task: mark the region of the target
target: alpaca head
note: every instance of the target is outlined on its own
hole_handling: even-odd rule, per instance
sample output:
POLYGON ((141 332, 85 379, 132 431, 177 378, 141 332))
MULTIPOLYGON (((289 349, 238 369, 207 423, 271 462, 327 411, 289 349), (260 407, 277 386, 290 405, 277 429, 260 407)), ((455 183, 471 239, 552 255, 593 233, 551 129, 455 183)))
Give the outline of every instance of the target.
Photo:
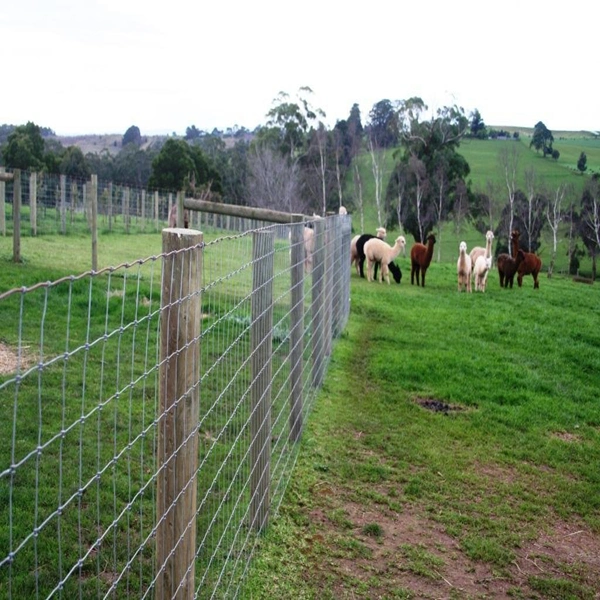
POLYGON ((386 229, 383 227, 378 227, 376 231, 377 237, 383 240, 384 240, 387 234, 386 229))
POLYGON ((488 230, 486 234, 486 240, 491 242, 494 238, 494 234, 493 231, 489 230, 488 230))
POLYGON ((465 241, 461 241, 459 247, 459 251, 462 255, 462 253, 466 253, 467 249, 467 245, 465 241))
POLYGON ((399 243, 401 251, 403 254, 404 256, 406 252, 406 240, 404 236, 400 236, 396 239, 396 243, 399 243))
POLYGON ((389 263, 388 267, 390 272, 391 272, 396 283, 401 284, 402 274, 401 270, 393 261, 389 263))
POLYGON ((431 243, 432 245, 436 243, 436 239, 434 234, 432 233, 430 233, 427 237, 427 241, 431 243))

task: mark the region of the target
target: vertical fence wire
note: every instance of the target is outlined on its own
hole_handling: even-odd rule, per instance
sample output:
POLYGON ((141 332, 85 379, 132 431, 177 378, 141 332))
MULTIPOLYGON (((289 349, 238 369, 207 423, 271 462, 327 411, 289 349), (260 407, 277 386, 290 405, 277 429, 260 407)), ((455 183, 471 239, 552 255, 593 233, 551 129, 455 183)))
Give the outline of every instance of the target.
MULTIPOLYGON (((242 595, 245 578, 262 532, 276 515, 296 461, 303 427, 325 376, 333 338, 343 330, 349 307, 350 218, 337 216, 308 223, 263 226, 204 242, 200 233, 189 229, 183 241, 177 230, 163 230, 170 242, 160 255, 105 269, 0 293, 0 348, 15 354, 12 366, 0 372, 0 474, 0 598, 228 598, 242 595)), ((130 195, 131 227, 144 198, 155 206, 155 195, 130 195)), ((108 188, 98 188, 98 219, 103 195, 109 208, 108 188)), ((154 208, 144 213, 153 223, 154 208)))

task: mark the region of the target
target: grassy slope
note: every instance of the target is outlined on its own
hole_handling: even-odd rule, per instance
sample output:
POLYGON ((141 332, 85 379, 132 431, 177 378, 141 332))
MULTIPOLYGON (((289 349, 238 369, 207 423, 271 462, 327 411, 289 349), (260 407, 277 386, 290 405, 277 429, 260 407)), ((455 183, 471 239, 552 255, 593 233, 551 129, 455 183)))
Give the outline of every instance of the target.
POLYGON ((600 362, 600 338, 597 329, 598 288, 578 285, 565 278, 543 279, 540 290, 533 291, 530 277, 524 289, 500 290, 495 276, 484 294, 456 294, 454 269, 449 265, 432 265, 427 288, 370 284, 352 275, 352 313, 346 333, 338 343, 324 388, 305 433, 297 472, 281 509, 282 516, 268 535, 249 584, 252 597, 337 598, 400 598, 425 597, 504 597, 591 598, 600 585, 600 572, 585 562, 567 561, 553 554, 553 542, 544 547, 539 540, 560 538, 560 530, 586 532, 592 541, 587 551, 597 556, 600 549, 600 478, 596 467, 600 458, 600 413, 597 406, 600 362), (422 409, 416 399, 433 399, 464 408, 447 416, 422 409), (540 569, 527 570, 534 547, 540 569), (412 528, 402 529, 403 523, 416 521, 412 528), (448 591, 447 582, 453 582, 454 595, 448 591))

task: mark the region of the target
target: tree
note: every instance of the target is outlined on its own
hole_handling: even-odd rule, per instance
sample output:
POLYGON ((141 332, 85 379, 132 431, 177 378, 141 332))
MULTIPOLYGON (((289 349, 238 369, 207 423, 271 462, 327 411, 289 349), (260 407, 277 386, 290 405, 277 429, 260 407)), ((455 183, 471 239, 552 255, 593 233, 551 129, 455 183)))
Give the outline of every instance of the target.
MULTIPOLYGON (((459 181, 466 181, 470 170, 467 162, 457 151, 461 141, 468 131, 469 123, 462 108, 456 106, 442 107, 430 119, 420 122, 420 115, 427 107, 420 98, 411 98, 398 104, 398 122, 401 126, 401 146, 393 155, 397 162, 394 169, 395 173, 401 169, 400 164, 408 165, 411 175, 407 180, 408 185, 407 196, 412 199, 405 204, 402 225, 407 233, 412 234, 416 241, 422 242, 424 238, 437 223, 437 218, 434 206, 439 188, 433 182, 444 180, 445 194, 448 200, 448 210, 451 210, 455 195, 455 187, 459 181)), ((400 178, 393 173, 388 184, 386 195, 386 205, 390 205, 391 199, 397 197, 400 178)), ((394 226, 395 215, 387 214, 388 226, 394 226)))
POLYGON ((153 188, 176 191, 182 190, 190 179, 190 175, 194 173, 195 169, 194 161, 191 155, 190 148, 185 141, 169 138, 165 143, 152 163, 152 174, 149 181, 149 186, 153 188))
POLYGON ((302 149, 306 141, 306 136, 311 126, 319 116, 325 117, 325 113, 321 109, 313 108, 307 97, 313 93, 310 87, 304 86, 298 90, 296 101, 290 101, 289 95, 282 91, 272 102, 276 105, 267 112, 268 118, 266 132, 259 137, 261 142, 270 141, 275 142, 281 152, 295 158, 302 149))
POLYGON ((555 189, 553 194, 549 197, 546 209, 546 217, 550 228, 552 232, 553 240, 551 259, 548 269, 548 278, 552 276, 557 251, 558 241, 558 229, 564 217, 564 199, 568 193, 572 193, 572 189, 568 184, 562 183, 555 189))
POLYGON ((390 100, 385 99, 375 103, 369 114, 369 120, 367 126, 367 135, 372 141, 372 146, 383 149, 396 146, 399 139, 399 134, 398 117, 393 105, 390 100))
POLYGON ((41 128, 32 122, 29 122, 25 125, 16 127, 8 137, 8 141, 2 152, 3 158, 6 166, 10 168, 16 168, 26 170, 41 170, 44 165, 44 141, 41 134, 41 128))
POLYGON ((509 247, 510 247, 509 241, 513 230, 515 196, 517 189, 517 178, 519 158, 520 153, 518 145, 504 146, 499 152, 498 159, 508 193, 508 223, 506 231, 500 232, 498 237, 503 237, 503 233, 509 247))
POLYGON ((480 114, 479 110, 475 109, 471 114, 470 131, 470 136, 479 139, 485 139, 487 136, 487 128, 480 114))
POLYGON ((140 129, 136 126, 132 124, 127 130, 123 136, 122 141, 122 147, 125 147, 129 144, 133 144, 139 147, 142 143, 142 139, 140 129))
POLYGON ((204 133, 200 130, 194 125, 191 126, 186 128, 186 132, 185 137, 186 140, 191 141, 200 138, 203 134, 204 133))
POLYGON ((69 177, 77 179, 87 179, 90 174, 90 169, 80 148, 76 146, 71 146, 66 149, 60 165, 60 172, 69 177))
POLYGON ((577 168, 580 172, 583 176, 583 174, 587 169, 587 157, 585 152, 581 152, 581 153, 577 162, 577 168))
POLYGON ((595 281, 597 270, 597 255, 600 250, 600 175, 594 174, 591 179, 587 182, 583 192, 581 202, 580 225, 580 234, 588 252, 592 260, 592 277, 595 281))
POLYGON ((283 211, 302 213, 305 208, 300 199, 299 188, 300 181, 297 162, 266 145, 253 144, 250 150, 248 166, 249 171, 247 191, 248 195, 248 203, 253 206, 283 211))
POLYGON ((540 121, 535 125, 530 147, 533 146, 538 153, 542 149, 543 156, 552 155, 552 146, 554 139, 551 131, 547 129, 543 122, 540 121))

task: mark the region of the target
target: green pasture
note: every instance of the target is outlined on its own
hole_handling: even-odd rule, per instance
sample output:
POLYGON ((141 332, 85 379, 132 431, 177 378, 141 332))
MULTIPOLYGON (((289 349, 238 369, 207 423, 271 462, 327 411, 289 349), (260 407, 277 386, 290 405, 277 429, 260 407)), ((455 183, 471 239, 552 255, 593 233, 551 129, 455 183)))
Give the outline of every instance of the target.
POLYGON ((564 277, 542 278, 539 290, 534 290, 531 277, 525 277, 523 288, 500 289, 496 272, 490 274, 486 293, 457 293, 454 265, 431 264, 425 288, 410 286, 408 260, 399 258, 404 275, 401 285, 370 283, 351 274, 351 317, 346 331, 336 346, 327 378, 303 437, 298 464, 276 521, 265 538, 249 579, 248 598, 348 599, 353 598, 563 598, 593 600, 600 585, 596 559, 600 550, 600 372, 599 289, 564 277), (446 406, 446 413, 427 409, 428 404, 446 406))

